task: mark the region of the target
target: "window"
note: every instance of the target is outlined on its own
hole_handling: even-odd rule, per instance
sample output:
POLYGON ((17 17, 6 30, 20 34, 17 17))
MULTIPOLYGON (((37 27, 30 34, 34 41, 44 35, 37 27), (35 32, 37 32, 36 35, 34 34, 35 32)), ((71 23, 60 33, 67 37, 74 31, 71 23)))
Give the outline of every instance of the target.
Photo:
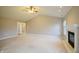
POLYGON ((64 35, 68 34, 67 33, 67 24, 65 19, 64 21, 64 25, 63 23, 64 27, 64 35))

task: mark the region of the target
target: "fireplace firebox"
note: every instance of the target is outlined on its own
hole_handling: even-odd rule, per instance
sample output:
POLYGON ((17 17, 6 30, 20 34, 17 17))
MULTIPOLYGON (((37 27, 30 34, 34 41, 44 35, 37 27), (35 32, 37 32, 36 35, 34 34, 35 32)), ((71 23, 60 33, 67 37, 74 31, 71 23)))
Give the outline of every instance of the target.
POLYGON ((75 36, 74 32, 68 31, 68 41, 70 45, 74 48, 74 43, 75 39, 74 35, 75 36))

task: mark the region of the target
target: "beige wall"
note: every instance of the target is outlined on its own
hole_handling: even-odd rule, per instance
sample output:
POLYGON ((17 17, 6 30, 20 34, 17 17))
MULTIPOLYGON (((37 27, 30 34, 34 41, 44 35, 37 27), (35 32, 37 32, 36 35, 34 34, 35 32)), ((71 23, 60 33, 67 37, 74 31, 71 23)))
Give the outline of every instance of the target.
POLYGON ((67 28, 65 36, 67 37, 68 35, 67 36, 68 31, 74 31, 73 28, 74 30, 74 26, 75 24, 79 25, 79 7, 77 6, 73 6, 75 7, 72 7, 70 11, 68 13, 64 18, 64 20, 65 20, 67 24, 67 28))
POLYGON ((15 20, 8 19, 4 18, 0 18, 0 34, 1 32, 0 37, 4 37, 14 35, 17 33, 17 21, 15 20))
POLYGON ((75 33, 75 42, 74 40, 75 44, 74 42, 75 47, 74 48, 74 52, 79 52, 79 32, 78 34, 79 30, 78 32, 79 20, 79 7, 77 6, 76 6, 72 7, 72 8, 66 16, 65 19, 67 23, 67 28, 66 32, 67 32, 65 36, 65 37, 68 43, 68 31, 71 31, 75 33), (77 25, 76 27, 74 26, 77 25))
POLYGON ((62 30, 61 32, 62 28, 61 27, 61 19, 60 18, 48 16, 41 15, 39 16, 38 16, 26 22, 27 26, 27 33, 33 33, 44 34, 48 34, 57 35, 61 35, 62 30))
POLYGON ((72 28, 74 24, 78 24, 79 26, 79 7, 78 6, 76 7, 77 6, 73 7, 72 8, 66 16, 65 19, 67 23, 68 30, 71 30, 71 26, 72 28))
POLYGON ((1 33, 1 20, 0 22, 0 35, 1 33))

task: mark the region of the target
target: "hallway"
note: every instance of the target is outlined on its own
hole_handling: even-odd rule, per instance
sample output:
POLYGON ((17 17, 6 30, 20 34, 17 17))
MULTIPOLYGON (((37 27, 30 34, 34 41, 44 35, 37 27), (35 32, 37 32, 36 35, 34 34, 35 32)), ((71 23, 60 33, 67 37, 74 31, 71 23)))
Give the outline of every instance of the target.
POLYGON ((14 38, 12 38, 0 41, 1 45, 0 48, 2 46, 1 52, 4 53, 64 53, 65 52, 66 53, 67 52, 64 46, 63 41, 62 39, 61 41, 61 38, 54 36, 48 35, 34 34, 22 34, 24 35, 20 35, 14 38))

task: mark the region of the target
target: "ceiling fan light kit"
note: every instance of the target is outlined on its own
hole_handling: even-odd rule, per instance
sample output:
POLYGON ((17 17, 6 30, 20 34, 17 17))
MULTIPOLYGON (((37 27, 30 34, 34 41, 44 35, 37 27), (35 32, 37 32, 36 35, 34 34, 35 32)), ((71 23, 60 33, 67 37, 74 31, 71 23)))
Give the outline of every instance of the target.
POLYGON ((25 11, 29 13, 35 13, 39 12, 39 8, 32 6, 27 6, 29 7, 25 7, 24 10, 25 11))

